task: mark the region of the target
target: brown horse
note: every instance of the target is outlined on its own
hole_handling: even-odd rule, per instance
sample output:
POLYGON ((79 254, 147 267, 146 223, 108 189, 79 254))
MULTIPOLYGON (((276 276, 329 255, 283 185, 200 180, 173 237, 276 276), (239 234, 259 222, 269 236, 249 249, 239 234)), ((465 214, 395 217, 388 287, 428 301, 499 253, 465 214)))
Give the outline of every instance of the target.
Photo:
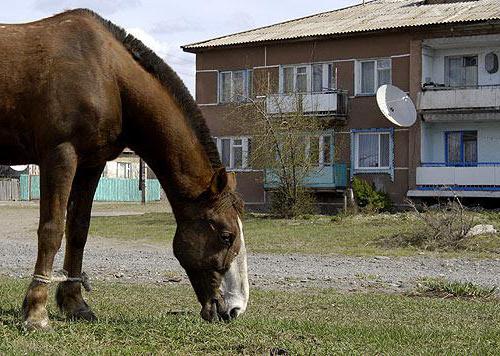
POLYGON ((56 296, 59 307, 70 318, 96 319, 81 293, 83 251, 87 239, 92 201, 100 177, 106 162, 117 157, 126 146, 139 154, 155 172, 170 201, 177 223, 173 246, 175 255, 187 273, 202 308, 201 315, 206 320, 233 319, 246 310, 248 299, 248 285, 245 246, 240 218, 242 203, 236 193, 234 176, 226 173, 201 113, 183 83, 171 68, 133 36, 89 10, 79 9, 70 11, 36 22, 19 25, 0 25, 0 164, 16 165, 32 163, 40 165, 41 184, 40 217, 38 236, 38 254, 33 278, 26 295, 23 306, 25 324, 28 329, 42 329, 49 326, 47 310, 48 284, 51 280, 54 256, 60 247, 64 231, 67 239, 64 263, 69 279, 58 285, 56 296))

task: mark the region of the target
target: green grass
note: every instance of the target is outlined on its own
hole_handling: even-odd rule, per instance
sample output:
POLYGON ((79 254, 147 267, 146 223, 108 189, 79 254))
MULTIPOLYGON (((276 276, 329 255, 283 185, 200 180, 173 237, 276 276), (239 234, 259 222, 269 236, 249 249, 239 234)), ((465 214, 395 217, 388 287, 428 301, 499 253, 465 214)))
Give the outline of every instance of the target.
POLYGON ((328 290, 300 292, 253 291, 248 312, 235 322, 210 324, 202 321, 198 315, 199 310, 191 289, 186 286, 151 286, 124 284, 96 284, 94 292, 87 297, 100 319, 95 323, 63 321, 52 303, 49 308, 54 332, 25 334, 21 329, 20 304, 28 281, 0 278, 0 354, 169 354, 231 355, 236 354, 268 354, 272 348, 284 349, 294 355, 355 354, 500 354, 500 305, 497 301, 454 300, 375 294, 341 294, 328 290))
POLYGON ((441 278, 425 278, 420 281, 419 286, 419 293, 428 296, 435 296, 445 298, 464 298, 475 299, 479 298, 484 299, 493 298, 495 295, 496 288, 486 288, 470 282, 448 281, 441 278))
MULTIPOLYGON (((500 250, 500 239, 496 236, 477 237, 467 242, 466 251, 452 251, 424 252, 414 247, 385 247, 380 241, 394 235, 407 233, 422 222, 409 213, 395 214, 361 215, 341 217, 314 216, 308 219, 275 219, 247 214, 244 221, 245 236, 249 251, 256 253, 291 253, 314 254, 379 255, 397 256, 414 255, 419 253, 436 254, 447 257, 463 255, 471 257, 497 257, 500 250)), ((163 213, 147 213, 141 216, 97 217, 92 219, 90 234, 127 240, 144 240, 155 243, 170 244, 175 231, 175 222, 171 214, 163 213)), ((487 222, 500 226, 500 214, 478 214, 477 222, 487 222)))

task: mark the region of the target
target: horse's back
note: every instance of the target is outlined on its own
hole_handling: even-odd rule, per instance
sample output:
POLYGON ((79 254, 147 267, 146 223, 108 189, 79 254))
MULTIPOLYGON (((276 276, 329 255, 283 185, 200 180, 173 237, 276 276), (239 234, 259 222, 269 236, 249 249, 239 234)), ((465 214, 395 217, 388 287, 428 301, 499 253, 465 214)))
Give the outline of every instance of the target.
MULTIPOLYGON (((101 127, 114 128, 119 123, 113 124, 108 121, 119 113, 119 93, 116 86, 110 57, 111 53, 106 53, 106 47, 112 44, 112 36, 90 17, 80 13, 68 12, 46 19, 31 23, 15 25, 0 24, 0 150, 18 151, 32 161, 37 154, 33 148, 34 144, 41 147, 87 134, 88 138, 78 140, 80 144, 94 145, 92 138, 99 140, 98 134, 101 127)), ((109 136, 117 135, 113 133, 100 133, 109 136)), ((0 162, 5 161, 0 153, 0 162)))

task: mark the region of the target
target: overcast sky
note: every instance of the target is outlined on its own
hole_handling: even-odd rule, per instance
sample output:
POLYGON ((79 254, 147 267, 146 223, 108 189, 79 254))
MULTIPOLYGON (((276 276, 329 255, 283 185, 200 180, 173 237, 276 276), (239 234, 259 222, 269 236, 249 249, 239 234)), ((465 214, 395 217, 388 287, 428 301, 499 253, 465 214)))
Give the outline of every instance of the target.
POLYGON ((18 23, 30 21, 49 16, 64 10, 81 7, 91 8, 133 34, 154 50, 177 71, 192 92, 194 87, 195 58, 194 54, 184 53, 179 47, 184 44, 195 42, 271 24, 312 14, 331 10, 362 2, 361 0, 255 0, 250 2, 238 0, 84 0, 39 0, 7 1, 0 1, 0 23, 18 23))

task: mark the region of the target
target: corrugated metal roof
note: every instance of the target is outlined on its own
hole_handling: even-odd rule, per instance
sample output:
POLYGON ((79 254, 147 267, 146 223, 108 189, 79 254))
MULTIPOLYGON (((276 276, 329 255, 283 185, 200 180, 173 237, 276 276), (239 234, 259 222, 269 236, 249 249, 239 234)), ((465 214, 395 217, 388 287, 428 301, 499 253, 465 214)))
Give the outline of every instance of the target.
POLYGON ((385 30, 389 29, 437 24, 480 21, 493 20, 500 20, 500 0, 483 0, 438 4, 427 4, 422 0, 376 0, 370 2, 328 12, 318 14, 277 24, 187 45, 182 47, 188 51, 205 48, 294 39, 316 36, 325 36, 361 32, 385 30))

